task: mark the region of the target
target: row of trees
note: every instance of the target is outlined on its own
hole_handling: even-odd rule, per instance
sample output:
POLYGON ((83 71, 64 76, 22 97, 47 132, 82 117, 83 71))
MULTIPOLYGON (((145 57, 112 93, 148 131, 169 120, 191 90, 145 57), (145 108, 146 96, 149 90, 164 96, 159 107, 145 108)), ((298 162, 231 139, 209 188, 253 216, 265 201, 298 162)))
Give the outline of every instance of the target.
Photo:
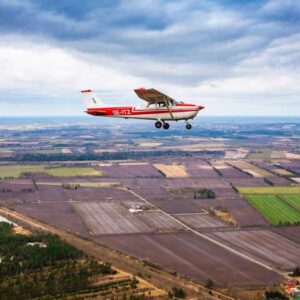
POLYGON ((199 190, 194 193, 194 199, 212 199, 216 197, 215 192, 209 189, 204 188, 199 190))
MULTIPOLYGON (((167 151, 135 151, 113 152, 104 152, 100 153, 88 152, 84 154, 47 154, 36 153, 18 154, 17 153, 13 160, 20 162, 40 162, 49 161, 47 162, 56 161, 79 161, 102 160, 114 160, 137 159, 145 159, 146 157, 169 156, 190 156, 190 152, 186 151, 169 150, 167 151)), ((206 155, 204 154, 215 155, 224 155, 224 151, 214 151, 204 150, 202 151, 197 151, 192 153, 196 155, 199 154, 206 155)))
POLYGON ((0 193, 8 193, 17 192, 26 193, 30 193, 34 191, 32 188, 23 188, 19 190, 14 190, 10 188, 1 188, 0 191, 0 193))

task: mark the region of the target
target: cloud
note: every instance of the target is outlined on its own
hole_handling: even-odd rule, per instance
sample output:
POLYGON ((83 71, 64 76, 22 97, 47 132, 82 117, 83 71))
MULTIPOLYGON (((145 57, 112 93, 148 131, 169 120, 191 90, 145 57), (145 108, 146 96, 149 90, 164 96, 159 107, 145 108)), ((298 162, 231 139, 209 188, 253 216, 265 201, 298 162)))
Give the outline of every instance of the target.
POLYGON ((234 112, 238 114, 248 113, 248 102, 257 107, 258 113, 275 114, 278 103, 288 103, 287 114, 294 114, 300 102, 299 77, 300 59, 299 17, 300 13, 298 2, 287 0, 253 1, 203 1, 193 0, 185 1, 139 0, 127 1, 96 1, 92 0, 85 3, 72 1, 0 0, 0 64, 1 88, 0 108, 8 114, 14 111, 7 108, 7 99, 24 100, 21 105, 39 113, 44 102, 50 110, 55 106, 68 107, 69 113, 79 113, 78 109, 70 108, 77 91, 82 88, 96 88, 111 102, 119 104, 132 100, 131 88, 142 86, 154 86, 175 97, 195 99, 205 98, 208 114, 232 114, 232 105, 235 105, 234 112), (8 18, 16 14, 18 18, 8 18), (209 108, 210 103, 214 103, 211 110, 209 108))

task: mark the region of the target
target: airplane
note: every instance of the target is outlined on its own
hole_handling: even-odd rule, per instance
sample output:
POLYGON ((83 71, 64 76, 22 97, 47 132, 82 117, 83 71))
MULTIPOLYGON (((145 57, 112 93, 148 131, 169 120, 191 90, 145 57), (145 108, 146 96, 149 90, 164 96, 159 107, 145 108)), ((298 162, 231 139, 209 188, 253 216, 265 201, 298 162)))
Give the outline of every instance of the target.
POLYGON ((104 107, 91 90, 85 90, 81 91, 82 95, 87 107, 86 113, 93 116, 112 117, 130 119, 139 119, 156 120, 155 125, 156 128, 160 128, 169 129, 170 125, 165 121, 174 121, 185 120, 187 129, 190 130, 193 126, 187 121, 195 117, 201 109, 205 107, 197 105, 184 103, 180 101, 177 101, 153 88, 149 89, 141 88, 133 90, 139 98, 146 101, 146 105, 140 106, 126 106, 104 107))

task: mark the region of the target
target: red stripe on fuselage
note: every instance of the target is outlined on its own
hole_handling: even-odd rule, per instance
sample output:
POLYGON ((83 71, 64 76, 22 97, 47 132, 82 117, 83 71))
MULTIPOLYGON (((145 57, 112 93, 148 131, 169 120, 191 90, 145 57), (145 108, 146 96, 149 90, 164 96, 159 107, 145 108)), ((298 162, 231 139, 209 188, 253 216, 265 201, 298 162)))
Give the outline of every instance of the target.
MULTIPOLYGON (((104 108, 102 107, 100 108, 91 108, 87 110, 88 115, 89 114, 95 115, 98 113, 103 116, 134 116, 138 115, 157 114, 162 114, 169 113, 169 109, 152 109, 136 110, 132 107, 108 107, 104 108)), ((171 113, 196 112, 199 110, 197 106, 193 105, 194 109, 187 108, 187 109, 180 108, 176 109, 171 108, 171 113)))

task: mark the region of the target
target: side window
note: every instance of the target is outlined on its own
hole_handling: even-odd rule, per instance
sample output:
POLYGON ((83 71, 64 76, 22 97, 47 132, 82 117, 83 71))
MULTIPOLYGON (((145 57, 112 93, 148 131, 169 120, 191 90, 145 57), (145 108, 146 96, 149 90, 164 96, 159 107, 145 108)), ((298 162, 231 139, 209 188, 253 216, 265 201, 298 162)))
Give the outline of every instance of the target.
POLYGON ((156 104, 154 103, 149 103, 147 106, 147 108, 151 109, 155 109, 156 108, 156 104))

